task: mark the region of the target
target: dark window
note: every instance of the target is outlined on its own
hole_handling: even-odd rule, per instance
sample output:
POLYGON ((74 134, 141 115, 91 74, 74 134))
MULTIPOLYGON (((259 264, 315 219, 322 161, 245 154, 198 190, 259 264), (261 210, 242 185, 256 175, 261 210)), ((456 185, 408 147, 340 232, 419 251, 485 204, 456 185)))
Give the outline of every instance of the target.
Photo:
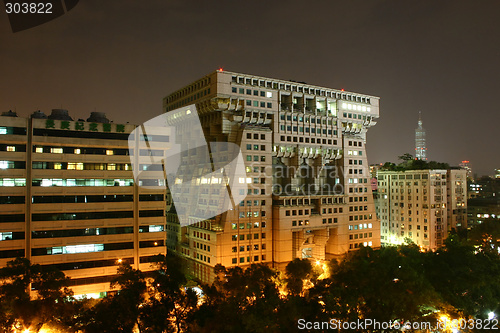
POLYGON ((128 218, 133 218, 133 211, 112 211, 108 212, 87 212, 65 213, 41 213, 32 215, 32 221, 45 221, 68 220, 75 220, 98 219, 105 219, 128 218))
POLYGON ((165 211, 161 210, 142 210, 140 211, 139 212, 139 217, 156 217, 165 215, 162 213, 165 211))
POLYGON ((23 196, 0 196, 0 204, 24 204, 25 202, 25 197, 23 196))
POLYGON ((11 222, 25 222, 25 215, 23 214, 3 214, 1 215, 0 216, 0 223, 11 222))
POLYGON ((113 140, 128 140, 129 134, 117 133, 90 132, 80 131, 54 130, 56 129, 44 129, 34 128, 33 131, 33 135, 38 136, 63 137, 86 138, 104 139, 113 140))
POLYGON ((0 251, 0 258, 9 258, 24 257, 25 255, 24 249, 19 249, 21 250, 10 250, 0 251))

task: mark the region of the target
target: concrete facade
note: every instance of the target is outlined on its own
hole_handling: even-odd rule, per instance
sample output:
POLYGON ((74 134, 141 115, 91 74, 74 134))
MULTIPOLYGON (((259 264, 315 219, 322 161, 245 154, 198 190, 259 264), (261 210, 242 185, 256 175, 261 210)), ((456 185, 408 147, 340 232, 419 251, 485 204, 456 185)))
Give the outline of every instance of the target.
MULTIPOLYGON (((246 163, 246 182, 249 188, 246 198, 232 209, 212 219, 183 227, 178 223, 174 210, 167 214, 167 247, 185 258, 193 275, 206 282, 213 280, 213 268, 217 263, 228 267, 264 263, 281 269, 294 258, 309 258, 313 260, 328 260, 364 246, 380 247, 380 227, 375 215, 366 151, 366 131, 375 124, 379 114, 379 98, 371 96, 300 83, 218 70, 165 97, 163 103, 165 113, 190 104, 196 104, 207 141, 230 142, 240 146, 246 163)), ((216 204, 207 201, 207 209, 216 204)))
MULTIPOLYGON (((39 112, 28 118, 5 116, 0 117, 0 180, 2 188, 0 196, 0 268, 16 257, 27 257, 33 264, 54 265, 71 278, 71 287, 76 295, 86 294, 96 297, 109 290, 109 281, 117 274, 117 265, 121 262, 130 263, 133 267, 146 271, 150 270, 150 260, 153 255, 165 253, 165 189, 147 190, 135 185, 132 172, 132 166, 129 153, 142 153, 128 148, 128 136, 135 126, 111 123, 106 119, 93 119, 73 121, 65 110, 56 110, 48 117, 39 112)), ((151 178, 151 182, 163 182, 151 178)))
POLYGON ((381 222, 381 241, 383 245, 402 244, 407 237, 423 248, 430 250, 434 250, 440 247, 452 229, 467 226, 467 193, 466 170, 409 170, 407 171, 378 171, 378 179, 377 214, 381 222))

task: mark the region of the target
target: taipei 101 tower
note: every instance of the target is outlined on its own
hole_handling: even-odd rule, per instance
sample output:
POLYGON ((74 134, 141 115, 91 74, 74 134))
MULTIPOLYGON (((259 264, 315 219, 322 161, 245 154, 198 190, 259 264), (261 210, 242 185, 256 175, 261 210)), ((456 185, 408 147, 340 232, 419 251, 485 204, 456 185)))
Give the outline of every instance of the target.
POLYGON ((427 161, 427 150, 426 145, 425 130, 422 125, 421 112, 419 112, 419 115, 418 126, 415 131, 415 159, 427 161))

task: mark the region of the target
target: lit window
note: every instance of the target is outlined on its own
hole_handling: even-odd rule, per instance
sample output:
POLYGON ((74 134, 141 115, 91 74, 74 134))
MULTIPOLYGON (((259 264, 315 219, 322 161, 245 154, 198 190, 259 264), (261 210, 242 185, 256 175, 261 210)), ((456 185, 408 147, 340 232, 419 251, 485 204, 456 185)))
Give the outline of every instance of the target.
POLYGON ((266 93, 266 97, 271 98, 272 98, 272 92, 268 91, 266 93))
POLYGON ((68 163, 67 169, 70 170, 83 170, 83 163, 69 162, 71 163, 68 163))
POLYGON ((164 226, 162 225, 149 225, 149 232, 160 232, 164 231, 164 226))
POLYGON ((62 168, 62 163, 54 163, 54 169, 59 170, 63 169, 62 168))
MULTIPOLYGON (((70 254, 75 253, 81 253, 96 252, 103 251, 104 249, 104 245, 102 244, 85 244, 83 245, 78 245, 59 247, 60 248, 62 248, 62 253, 66 253, 70 254)), ((54 249, 58 248, 56 246, 56 248, 52 248, 54 249)))
POLYGON ((113 150, 106 150, 106 155, 114 155, 114 154, 113 150))
POLYGON ((0 161, 0 169, 8 169, 9 167, 10 161, 0 161))
POLYGON ((43 147, 36 147, 35 150, 36 153, 43 153, 43 147))
POLYGON ((2 178, 4 179, 0 179, 0 186, 10 187, 17 186, 26 186, 26 179, 24 178, 2 178))
POLYGON ((12 240, 12 236, 13 236, 12 232, 0 232, 0 241, 11 240, 12 240))
POLYGON ((77 149, 74 149, 74 154, 81 154, 81 150, 79 148, 75 148, 77 149))
POLYGON ((116 170, 116 164, 112 163, 109 163, 107 166, 107 170, 116 170))
POLYGON ((15 146, 7 146, 7 151, 11 152, 15 152, 15 146))
POLYGON ((53 153, 61 154, 63 153, 63 149, 61 148, 51 148, 50 152, 53 153))

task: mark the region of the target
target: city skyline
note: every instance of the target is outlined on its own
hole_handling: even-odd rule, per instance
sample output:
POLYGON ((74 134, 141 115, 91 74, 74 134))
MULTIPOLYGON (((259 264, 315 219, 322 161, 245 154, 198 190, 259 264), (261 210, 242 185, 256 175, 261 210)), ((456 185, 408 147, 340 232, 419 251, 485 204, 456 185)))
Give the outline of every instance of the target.
POLYGON ((466 3, 421 1, 413 4, 390 1, 386 2, 317 4, 319 10, 308 16, 299 16, 309 5, 293 2, 284 7, 277 3, 267 4, 264 9, 257 4, 235 4, 223 1, 214 4, 198 3, 196 7, 188 4, 153 2, 146 7, 127 1, 121 3, 88 1, 80 4, 64 16, 41 26, 13 34, 4 13, 0 31, 3 79, 1 84, 0 111, 15 110, 24 117, 39 109, 48 114, 53 107, 69 109, 74 118, 85 118, 93 111, 105 112, 109 118, 139 124, 161 113, 161 100, 164 94, 218 68, 252 74, 266 73, 271 77, 301 81, 356 92, 364 92, 382 98, 383 116, 376 127, 368 134, 370 143, 367 148, 371 164, 397 160, 397 156, 414 150, 414 125, 420 109, 427 129, 428 159, 457 165, 464 159, 469 160, 473 173, 491 175, 500 164, 500 156, 491 153, 497 151, 495 136, 498 116, 495 112, 495 84, 500 68, 500 48, 490 41, 499 35, 498 23, 494 16, 500 5, 495 1, 484 2, 481 12, 466 3), (239 17, 245 14, 252 18, 247 26, 234 25, 224 17, 239 17))
POLYGON ((372 330, 479 331, 498 326, 500 303, 500 157, 497 149, 499 120, 496 101, 500 62, 499 0, 484 0, 479 7, 472 2, 447 0, 297 1, 207 1, 57 0, 41 3, 6 0, 0 19, 0 183, 0 327, 9 332, 256 332, 343 329, 370 331, 368 323, 387 323, 372 330))

